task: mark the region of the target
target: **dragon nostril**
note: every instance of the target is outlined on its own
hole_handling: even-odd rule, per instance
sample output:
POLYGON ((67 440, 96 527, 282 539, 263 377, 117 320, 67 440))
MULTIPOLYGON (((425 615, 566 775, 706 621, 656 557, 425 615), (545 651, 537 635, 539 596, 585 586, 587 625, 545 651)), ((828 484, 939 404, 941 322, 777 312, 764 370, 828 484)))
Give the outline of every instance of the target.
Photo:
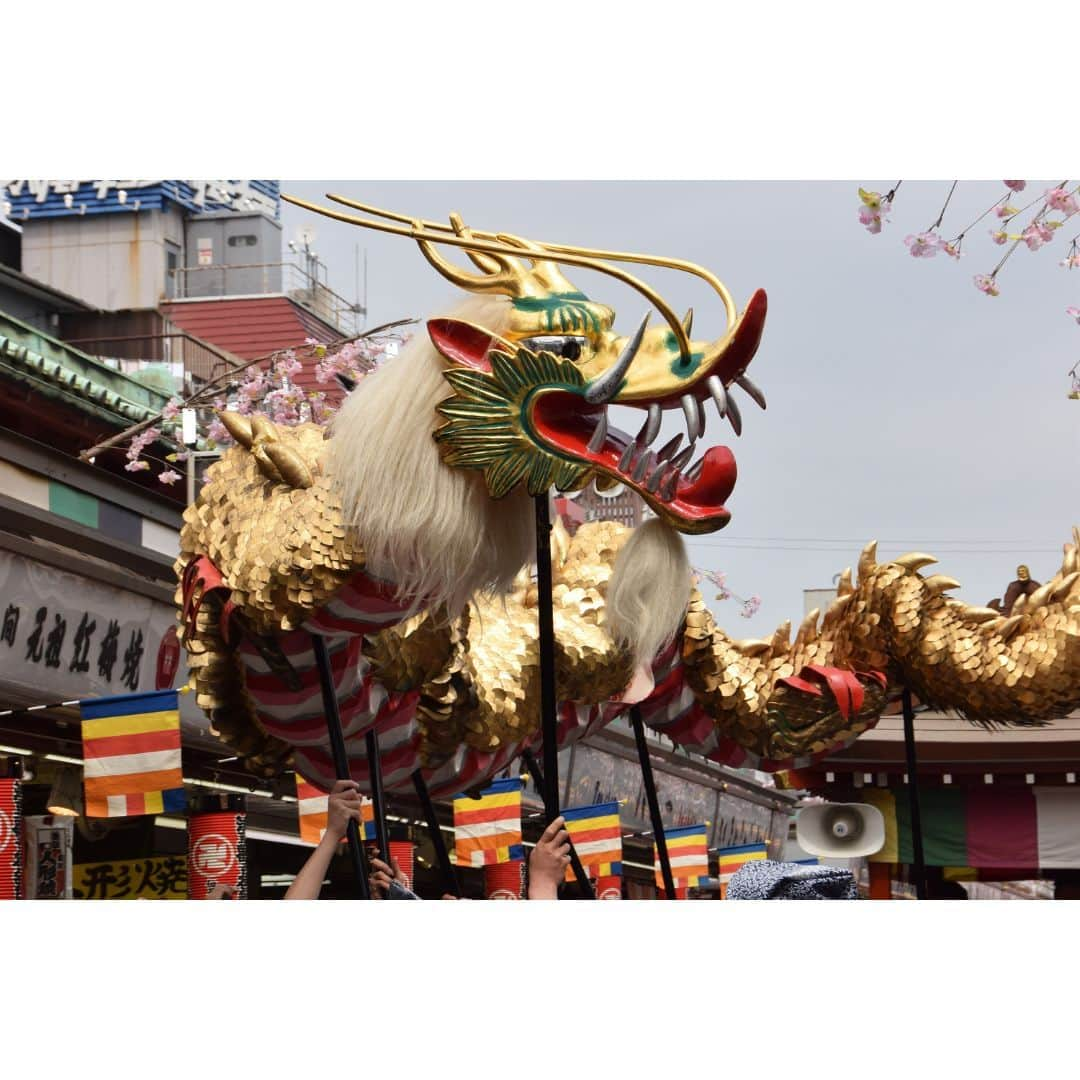
POLYGON ((562 350, 562 354, 565 359, 575 362, 581 357, 581 342, 573 338, 569 338, 564 344, 562 350))

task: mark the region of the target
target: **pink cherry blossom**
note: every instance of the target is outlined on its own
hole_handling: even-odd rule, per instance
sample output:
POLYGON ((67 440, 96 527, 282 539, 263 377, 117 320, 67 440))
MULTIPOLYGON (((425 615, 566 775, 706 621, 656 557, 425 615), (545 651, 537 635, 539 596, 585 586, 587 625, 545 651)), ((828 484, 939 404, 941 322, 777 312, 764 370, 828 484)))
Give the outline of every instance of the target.
POLYGON ((1064 310, 1066 314, 1076 319, 1079 325, 1080 323, 1080 307, 1075 306, 1071 306, 1064 310))
POLYGON ((171 420, 176 418, 179 414, 182 403, 179 399, 174 397, 166 404, 162 411, 162 418, 166 420, 171 420))
POLYGON ((207 437, 218 445, 229 442, 231 438, 228 431, 219 419, 215 418, 210 424, 207 429, 207 437))
POLYGON ((748 599, 743 602, 743 606, 740 615, 745 618, 750 618, 754 616, 761 606, 761 597, 757 595, 753 595, 748 599))
POLYGON ((1017 208, 1012 206, 1008 202, 1000 205, 996 208, 995 213, 998 218, 1006 218, 1014 216, 1019 212, 1017 208))
POLYGON ((169 469, 159 473, 158 480, 162 483, 171 486, 183 478, 181 474, 172 469, 169 469))
POLYGON ((989 275, 984 275, 980 274, 975 276, 973 280, 976 288, 988 295, 993 296, 999 295, 999 290, 993 277, 989 275))
POLYGON ((859 208, 858 214, 858 218, 861 224, 865 226, 871 234, 880 234, 883 220, 880 213, 868 207, 864 206, 859 208))
POLYGON ((1002 245, 1008 241, 1009 237, 1008 233, 1003 230, 996 230, 990 229, 989 233, 995 244, 1002 245))
POLYGON ((922 257, 926 258, 933 257, 940 248, 942 243, 941 238, 931 231, 927 231, 914 235, 909 235, 904 241, 913 257, 922 257))
POLYGON ((1023 191, 1026 187, 1026 181, 1022 180, 1006 180, 1002 182, 1011 190, 1017 192, 1023 191))
POLYGON ((1032 222, 1021 232, 1021 238, 1031 251, 1036 251, 1053 238, 1053 230, 1042 222, 1032 222))
POLYGON ((1071 251, 1059 265, 1066 269, 1080 268, 1080 251, 1071 251))
POLYGON ((960 243, 944 242, 941 246, 941 250, 948 256, 958 260, 961 256, 960 243))
POLYGON ((1076 213, 1080 206, 1075 196, 1062 187, 1051 188, 1045 192, 1047 204, 1053 209, 1068 214, 1076 213))
POLYGON ((125 466, 125 470, 130 472, 149 470, 150 468, 150 463, 144 460, 130 460, 125 466))

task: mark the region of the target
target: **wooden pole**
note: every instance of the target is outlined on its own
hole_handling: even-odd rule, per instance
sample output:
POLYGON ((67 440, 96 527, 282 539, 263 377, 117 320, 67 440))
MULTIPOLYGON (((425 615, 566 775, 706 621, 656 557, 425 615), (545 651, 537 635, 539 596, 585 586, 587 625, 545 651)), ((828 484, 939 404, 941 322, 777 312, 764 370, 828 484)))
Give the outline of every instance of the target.
POLYGON ((927 886, 917 778, 917 759, 914 732, 914 713, 911 691, 906 685, 902 693, 902 705, 904 725, 904 734, 908 779, 908 790, 914 860, 912 869, 914 874, 917 900, 927 900, 927 886))
MULTIPOLYGON (((321 635, 312 634, 313 648, 319 673, 324 709, 331 751, 337 777, 343 780, 351 779, 347 754, 330 663, 324 640, 321 635)), ((360 899, 370 900, 367 865, 361 841, 358 823, 350 819, 347 829, 347 840, 360 899)))
POLYGON ((649 810, 667 898, 676 899, 675 888, 661 815, 644 731, 644 727, 639 706, 635 706, 630 709, 630 714, 649 810))

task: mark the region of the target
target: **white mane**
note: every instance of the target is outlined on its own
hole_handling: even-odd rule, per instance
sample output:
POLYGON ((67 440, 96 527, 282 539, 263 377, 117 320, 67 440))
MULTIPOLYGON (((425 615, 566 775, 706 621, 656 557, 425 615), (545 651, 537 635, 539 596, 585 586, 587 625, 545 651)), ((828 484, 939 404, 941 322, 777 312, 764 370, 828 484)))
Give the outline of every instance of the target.
MULTIPOLYGON (((500 500, 490 498, 481 471, 452 468, 442 463, 432 433, 441 420, 434 407, 453 393, 442 375, 445 365, 422 326, 401 354, 364 379, 333 418, 326 462, 342 501, 344 524, 355 529, 364 551, 367 568, 375 575, 396 584, 401 595, 422 599, 426 608, 445 603, 451 615, 459 612, 474 593, 508 591, 517 572, 534 558, 535 546, 531 499, 522 487, 500 500)), ((496 333, 504 332, 509 320, 509 301, 500 297, 470 297, 448 313, 496 333)))

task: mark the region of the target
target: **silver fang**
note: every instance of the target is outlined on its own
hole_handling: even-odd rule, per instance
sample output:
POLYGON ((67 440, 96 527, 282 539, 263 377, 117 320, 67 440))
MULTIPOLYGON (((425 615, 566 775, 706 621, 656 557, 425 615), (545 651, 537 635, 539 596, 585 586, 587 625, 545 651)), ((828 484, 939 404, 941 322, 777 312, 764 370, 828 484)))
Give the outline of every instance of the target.
POLYGON ((681 469, 692 456, 695 448, 694 443, 687 447, 679 454, 673 458, 671 463, 677 470, 681 469))
POLYGON ((728 398, 728 418, 737 436, 741 435, 742 427, 742 418, 736 402, 734 398, 730 396, 728 398))
POLYGON ((632 480, 636 483, 640 483, 643 478, 646 474, 650 466, 655 460, 655 456, 651 451, 643 454, 634 469, 632 476, 632 480))
POLYGON ((680 399, 686 420, 689 440, 693 441, 701 436, 704 426, 704 419, 700 403, 692 394, 684 394, 680 399))
POLYGON ((662 411, 657 403, 651 403, 648 407, 648 414, 644 423, 637 435, 635 440, 639 445, 644 446, 651 444, 659 433, 662 416, 662 411))
POLYGON ((717 407, 720 417, 724 418, 727 412, 728 406, 728 397, 722 382, 718 375, 712 375, 708 379, 706 384, 713 399, 717 407))
POLYGON ((659 493, 661 499, 665 501, 670 501, 674 496, 680 474, 677 468, 668 473, 665 479, 659 493))
POLYGON ((619 459, 618 468, 620 472, 626 473, 633 459, 637 446, 635 442, 630 442, 619 459))
POLYGON ((592 453, 599 453, 603 446, 607 436, 608 430, 607 414, 605 409, 594 433, 588 444, 588 450, 592 453))
POLYGON ((658 462, 663 462, 673 455, 681 443, 683 436, 680 432, 657 451, 657 458, 658 462))
POLYGON ((647 312, 636 332, 629 340, 614 365, 595 380, 585 391, 584 398, 590 404, 606 404, 614 398, 639 349, 651 312, 647 312))
POLYGON ((647 491, 655 493, 659 486, 661 479, 665 472, 665 463, 657 461, 656 466, 646 482, 645 487, 647 491))
POLYGON ((738 377, 735 381, 758 405, 762 410, 766 410, 766 402, 765 395, 747 376, 743 375, 738 377))

